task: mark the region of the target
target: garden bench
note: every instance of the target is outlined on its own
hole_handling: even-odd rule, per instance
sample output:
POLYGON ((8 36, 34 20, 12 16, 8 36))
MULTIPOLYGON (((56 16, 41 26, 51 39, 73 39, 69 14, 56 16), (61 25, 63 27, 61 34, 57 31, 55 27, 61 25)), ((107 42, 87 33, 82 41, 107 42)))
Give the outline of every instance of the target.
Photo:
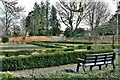
POLYGON ((115 53, 113 52, 109 52, 111 53, 106 53, 92 54, 86 54, 84 59, 77 58, 78 64, 77 62, 77 67, 76 71, 78 72, 79 71, 79 67, 82 66, 84 73, 85 71, 85 67, 90 67, 91 72, 93 70, 91 69, 95 66, 98 66, 99 68, 99 70, 101 70, 101 66, 104 65, 107 67, 108 64, 112 64, 112 65, 115 70, 114 58, 115 60, 115 53))

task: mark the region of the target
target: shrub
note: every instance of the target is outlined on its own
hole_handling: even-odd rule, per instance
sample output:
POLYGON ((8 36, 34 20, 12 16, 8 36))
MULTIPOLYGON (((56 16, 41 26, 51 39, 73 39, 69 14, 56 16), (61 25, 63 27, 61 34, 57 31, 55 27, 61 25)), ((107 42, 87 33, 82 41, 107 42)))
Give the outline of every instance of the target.
POLYGON ((22 39, 24 42, 26 38, 24 37, 26 36, 22 37, 22 39))
POLYGON ((9 41, 9 40, 8 36, 2 36, 2 42, 5 43, 9 41))
POLYGON ((2 63, 2 69, 3 71, 10 70, 8 71, 15 70, 21 70, 25 69, 38 68, 48 67, 62 65, 66 64, 75 63, 77 62, 76 58, 81 57, 79 58, 84 58, 85 56, 85 54, 90 54, 101 53, 106 52, 110 52, 113 50, 101 50, 99 51, 95 50, 91 51, 93 50, 89 51, 77 51, 61 52, 55 52, 47 54, 41 54, 26 56, 20 56, 14 57, 4 58, 0 59, 0 60, 2 63))
POLYGON ((91 50, 91 46, 87 46, 87 50, 91 50))
POLYGON ((24 35, 22 38, 22 44, 26 44, 25 39, 26 39, 24 35))

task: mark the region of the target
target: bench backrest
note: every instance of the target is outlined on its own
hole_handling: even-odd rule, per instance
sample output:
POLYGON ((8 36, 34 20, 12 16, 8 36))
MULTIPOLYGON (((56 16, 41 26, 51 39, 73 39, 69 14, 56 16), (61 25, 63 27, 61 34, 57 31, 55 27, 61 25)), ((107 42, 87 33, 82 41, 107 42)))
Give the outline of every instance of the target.
POLYGON ((115 52, 110 52, 112 53, 106 53, 106 61, 112 61, 113 62, 115 58, 115 52))
POLYGON ((100 62, 102 62, 102 64, 106 64, 105 63, 110 61, 112 63, 114 61, 115 57, 115 53, 113 52, 109 53, 105 53, 93 54, 86 54, 85 61, 84 63, 92 63, 96 64, 100 62))

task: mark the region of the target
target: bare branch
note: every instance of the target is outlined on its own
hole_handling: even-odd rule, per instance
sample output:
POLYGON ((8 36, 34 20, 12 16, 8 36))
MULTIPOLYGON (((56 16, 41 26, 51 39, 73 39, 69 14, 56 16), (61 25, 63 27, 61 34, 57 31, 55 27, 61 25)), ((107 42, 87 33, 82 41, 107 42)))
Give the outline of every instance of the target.
POLYGON ((4 16, 0 17, 4 19, 1 19, 5 21, 2 21, 5 26, 4 25, 5 29, 5 34, 8 35, 8 30, 10 26, 14 23, 14 24, 17 23, 15 24, 19 23, 17 22, 19 17, 18 13, 19 15, 19 12, 22 12, 24 8, 23 8, 19 6, 17 6, 18 2, 16 0, 14 1, 6 1, 2 0, 2 3, 4 8, 2 10, 3 15, 2 13, 2 15, 4 16))
POLYGON ((59 4, 58 2, 57 5, 56 4, 58 12, 60 17, 62 21, 65 25, 73 30, 73 29, 78 27, 81 22, 86 15, 87 14, 89 13, 85 12, 86 11, 87 11, 85 7, 88 5, 81 6, 81 4, 79 4, 79 8, 78 10, 76 5, 79 3, 71 2, 66 2, 62 0, 59 0, 59 4))

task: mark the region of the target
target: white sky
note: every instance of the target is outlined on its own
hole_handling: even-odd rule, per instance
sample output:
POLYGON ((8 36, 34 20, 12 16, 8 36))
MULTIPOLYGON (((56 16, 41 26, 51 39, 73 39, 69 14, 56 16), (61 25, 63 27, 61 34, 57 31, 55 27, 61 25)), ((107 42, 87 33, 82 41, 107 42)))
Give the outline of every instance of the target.
MULTIPOLYGON (((32 10, 35 3, 36 1, 39 5, 41 1, 41 0, 18 0, 19 5, 22 5, 20 6, 25 7, 25 9, 26 13, 30 12, 32 10)), ((50 3, 54 4, 57 0, 50 0, 50 3)), ((44 1, 45 1, 47 0, 42 0, 44 1)))
MULTIPOLYGON (((25 12, 26 16, 32 9, 33 11, 33 7, 36 1, 39 5, 41 1, 41 0, 18 0, 18 4, 23 7, 25 7, 25 12)), ((109 1, 109 5, 110 3, 109 7, 111 8, 111 13, 114 14, 117 9, 116 6, 117 8, 116 1, 108 0, 105 1, 109 1)), ((59 1, 57 0, 49 0, 50 3, 55 4, 56 1, 59 1)), ((62 24, 61 23, 62 29, 63 30, 65 30, 66 26, 62 24)), ((81 28, 90 28, 88 26, 84 26, 83 24, 79 25, 83 27, 81 28)), ((44 1, 45 1, 47 0, 42 0, 44 1)), ((73 0, 75 1, 77 0, 73 0)), ((66 0, 66 1, 67 1, 68 0, 66 0)))
MULTIPOLYGON (((18 0, 19 5, 23 6, 24 7, 25 7, 26 14, 28 14, 28 12, 30 12, 33 8, 35 2, 38 2, 36 3, 40 4, 41 0, 18 0)), ((109 2, 111 10, 111 13, 114 14, 117 9, 116 7, 117 5, 116 6, 116 1, 108 0, 104 0, 108 2, 109 2)), ((51 2, 49 3, 55 4, 56 1, 59 1, 57 0, 48 0, 51 2)), ((82 26, 84 28, 90 28, 88 26, 84 26, 83 24, 79 25, 82 26)), ((62 30, 64 30, 66 26, 63 27, 63 23, 61 26, 62 26, 62 30)), ((42 0, 45 1, 47 0, 42 0)), ((75 1, 77 0, 73 0, 75 1)), ((67 1, 68 0, 66 0, 66 1, 67 1)))
MULTIPOLYGON (((19 5, 23 6, 24 8, 25 6, 25 11, 28 13, 29 12, 33 9, 34 3, 37 2, 38 4, 42 1, 41 0, 18 0, 19 5)), ((108 2, 109 2, 111 10, 112 10, 112 14, 114 14, 114 12, 116 9, 116 2, 111 0, 104 0, 108 2)), ((59 1, 57 0, 50 0, 50 3, 55 4, 56 1, 59 1)), ((45 0, 44 0, 43 1, 47 1, 45 0)), ((71 1, 73 0, 69 0, 71 1)), ((67 1, 68 0, 66 0, 66 1, 67 1)), ((75 0, 75 1, 76 1, 77 0, 75 0)))

